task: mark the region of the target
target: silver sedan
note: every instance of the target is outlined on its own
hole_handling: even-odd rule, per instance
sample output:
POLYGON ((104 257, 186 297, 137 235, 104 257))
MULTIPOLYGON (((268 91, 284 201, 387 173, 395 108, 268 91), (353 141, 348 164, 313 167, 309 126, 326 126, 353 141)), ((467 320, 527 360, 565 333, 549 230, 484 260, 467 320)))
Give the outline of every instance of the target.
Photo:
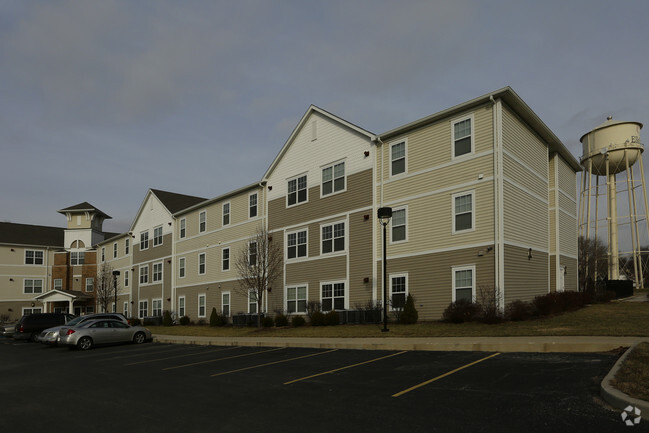
POLYGON ((87 350, 96 345, 130 342, 140 344, 152 338, 151 332, 146 328, 139 326, 130 326, 120 321, 114 320, 94 320, 85 322, 73 327, 61 330, 59 344, 78 348, 82 350, 87 350))

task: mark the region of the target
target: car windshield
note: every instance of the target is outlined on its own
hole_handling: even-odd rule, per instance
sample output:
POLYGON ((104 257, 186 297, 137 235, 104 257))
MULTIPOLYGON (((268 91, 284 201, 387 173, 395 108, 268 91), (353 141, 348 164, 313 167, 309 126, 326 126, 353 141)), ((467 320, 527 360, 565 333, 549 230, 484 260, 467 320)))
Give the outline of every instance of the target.
POLYGON ((71 320, 66 323, 67 326, 71 326, 75 325, 84 319, 84 317, 82 316, 78 317, 77 317, 71 320))

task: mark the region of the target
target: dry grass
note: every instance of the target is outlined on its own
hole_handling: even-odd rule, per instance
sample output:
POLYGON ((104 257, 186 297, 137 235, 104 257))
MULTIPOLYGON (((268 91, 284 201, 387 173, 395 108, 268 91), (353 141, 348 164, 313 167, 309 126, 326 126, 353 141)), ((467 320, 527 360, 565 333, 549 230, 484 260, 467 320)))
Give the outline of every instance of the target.
POLYGON ((390 332, 386 333, 381 332, 382 325, 344 325, 323 327, 275 328, 237 328, 233 327, 215 328, 202 326, 149 327, 154 334, 167 335, 230 337, 329 337, 340 338, 363 337, 452 337, 491 336, 495 337, 524 336, 649 336, 649 302, 612 302, 607 304, 598 304, 586 307, 578 311, 547 318, 518 322, 509 322, 491 325, 476 323, 455 324, 438 322, 431 322, 408 325, 389 324, 390 332))
POLYGON ((649 343, 640 343, 628 356, 613 380, 612 385, 621 391, 632 397, 643 400, 649 401, 649 343))

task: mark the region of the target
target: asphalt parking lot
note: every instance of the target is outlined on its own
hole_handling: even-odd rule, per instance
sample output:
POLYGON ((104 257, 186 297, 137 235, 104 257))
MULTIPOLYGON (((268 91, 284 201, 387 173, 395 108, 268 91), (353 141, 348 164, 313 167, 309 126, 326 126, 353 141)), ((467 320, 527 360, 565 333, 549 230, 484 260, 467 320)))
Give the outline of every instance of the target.
MULTIPOLYGON (((372 351, 290 348, 223 347, 155 344, 109 346, 83 352, 61 348, 50 348, 37 344, 0 340, 0 431, 137 432, 202 432, 211 431, 330 432, 334 431, 413 432, 559 432, 568 431, 601 432, 630 431, 621 421, 619 411, 607 407, 599 398, 599 383, 618 357, 612 354, 534 354, 524 353, 372 351)), ((632 431, 649 431, 649 424, 640 423, 632 431)))

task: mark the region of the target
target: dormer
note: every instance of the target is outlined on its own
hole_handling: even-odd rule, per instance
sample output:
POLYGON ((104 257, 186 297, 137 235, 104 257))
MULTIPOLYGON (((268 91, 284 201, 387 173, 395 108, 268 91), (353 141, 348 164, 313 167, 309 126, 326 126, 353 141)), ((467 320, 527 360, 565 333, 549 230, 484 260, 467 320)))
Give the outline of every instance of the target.
POLYGON ((65 232, 65 249, 77 249, 80 245, 84 245, 86 249, 90 248, 103 240, 103 221, 112 218, 108 215, 86 202, 78 204, 57 211, 67 217, 67 229, 65 232))

